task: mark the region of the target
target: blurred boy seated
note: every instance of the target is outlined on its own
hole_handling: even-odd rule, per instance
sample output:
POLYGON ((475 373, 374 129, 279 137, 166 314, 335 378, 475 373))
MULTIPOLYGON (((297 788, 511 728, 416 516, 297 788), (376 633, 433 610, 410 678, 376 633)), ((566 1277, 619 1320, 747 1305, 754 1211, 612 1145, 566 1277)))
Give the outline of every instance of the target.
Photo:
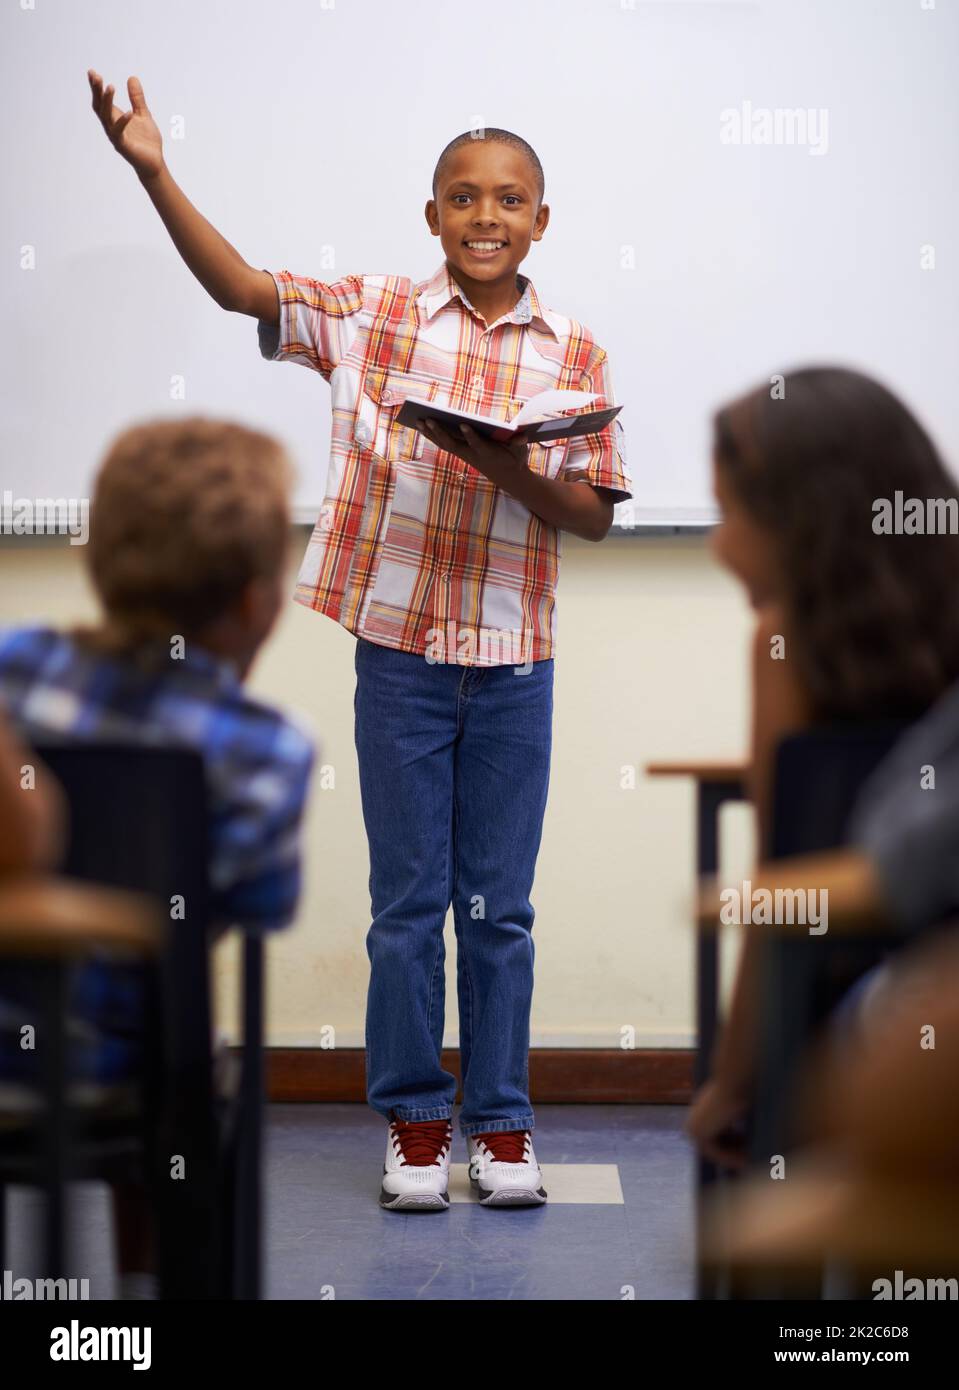
MULTIPOLYGON (((293 921, 300 888, 299 830, 314 755, 311 738, 288 716, 247 694, 242 684, 284 601, 291 469, 281 446, 271 438, 237 424, 196 418, 136 425, 115 439, 96 478, 86 563, 103 611, 98 625, 66 632, 32 626, 0 633, 0 702, 24 739, 181 746, 200 751, 207 771, 211 845, 210 878, 216 920, 228 926, 275 930, 293 921)), ((95 962, 77 972, 71 996, 71 1077, 87 1082, 114 1083, 136 1074, 140 1059, 141 998, 135 972, 95 962)), ((0 1079, 32 1075, 33 1058, 17 1046, 19 1027, 0 1035, 0 1079)), ((2 970, 0 992, 18 1024, 29 997, 29 983, 2 970)))

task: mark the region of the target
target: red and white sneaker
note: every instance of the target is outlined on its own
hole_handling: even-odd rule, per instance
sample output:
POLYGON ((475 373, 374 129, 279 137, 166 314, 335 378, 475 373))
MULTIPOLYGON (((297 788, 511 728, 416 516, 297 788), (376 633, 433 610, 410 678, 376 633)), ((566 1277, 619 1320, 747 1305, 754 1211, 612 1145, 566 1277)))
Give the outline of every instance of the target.
POLYGON ((491 1132, 467 1136, 470 1182, 478 1192, 481 1205, 541 1205, 548 1199, 533 1149, 530 1130, 521 1131, 491 1132))
POLYGON ((379 1203, 388 1210, 445 1210, 449 1207, 448 1189, 452 1127, 451 1120, 408 1122, 394 1120, 389 1123, 387 1150, 379 1203))

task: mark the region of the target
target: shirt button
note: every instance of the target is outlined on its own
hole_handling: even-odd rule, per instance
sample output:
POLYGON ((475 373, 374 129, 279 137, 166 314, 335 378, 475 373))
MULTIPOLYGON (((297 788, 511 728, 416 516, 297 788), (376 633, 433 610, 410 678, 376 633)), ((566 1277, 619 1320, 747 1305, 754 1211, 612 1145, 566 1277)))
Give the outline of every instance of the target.
POLYGON ((356 424, 355 433, 355 437, 362 442, 368 442, 371 437, 371 431, 369 426, 362 422, 356 424))
POLYGON ((485 384, 484 376, 478 375, 472 379, 471 385, 475 388, 482 389, 485 384))
POLYGON ((389 390, 385 390, 382 394, 381 400, 385 403, 389 403, 393 401, 393 393, 389 390))

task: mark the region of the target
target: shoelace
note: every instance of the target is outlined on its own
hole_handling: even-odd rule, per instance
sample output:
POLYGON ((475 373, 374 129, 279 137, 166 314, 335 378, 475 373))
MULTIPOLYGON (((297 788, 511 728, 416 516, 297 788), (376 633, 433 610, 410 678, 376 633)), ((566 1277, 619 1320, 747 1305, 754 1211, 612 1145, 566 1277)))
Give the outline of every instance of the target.
POLYGON ((428 1122, 409 1122, 393 1121, 391 1125, 394 1149, 402 1158, 403 1164, 410 1166, 429 1166, 436 1163, 439 1157, 448 1147, 451 1128, 448 1121, 440 1120, 428 1122))
POLYGON ((527 1144, 529 1139, 529 1131, 510 1131, 506 1132, 492 1132, 473 1135, 474 1141, 482 1141, 491 1153, 493 1161, 512 1163, 525 1161, 527 1144))

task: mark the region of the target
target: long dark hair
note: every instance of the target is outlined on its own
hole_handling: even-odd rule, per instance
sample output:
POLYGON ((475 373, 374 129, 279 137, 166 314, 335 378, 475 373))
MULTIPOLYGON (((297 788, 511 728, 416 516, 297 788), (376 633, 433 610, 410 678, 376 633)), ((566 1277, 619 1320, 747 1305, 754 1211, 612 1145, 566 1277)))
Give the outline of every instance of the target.
POLYGON ((767 384, 719 410, 713 419, 716 467, 745 510, 772 538, 781 568, 786 615, 792 629, 792 654, 816 719, 914 718, 959 677, 959 534, 876 534, 876 502, 901 492, 905 499, 959 499, 956 479, 950 475, 930 437, 905 405, 882 384, 854 370, 813 366, 783 375, 783 395, 767 384))

